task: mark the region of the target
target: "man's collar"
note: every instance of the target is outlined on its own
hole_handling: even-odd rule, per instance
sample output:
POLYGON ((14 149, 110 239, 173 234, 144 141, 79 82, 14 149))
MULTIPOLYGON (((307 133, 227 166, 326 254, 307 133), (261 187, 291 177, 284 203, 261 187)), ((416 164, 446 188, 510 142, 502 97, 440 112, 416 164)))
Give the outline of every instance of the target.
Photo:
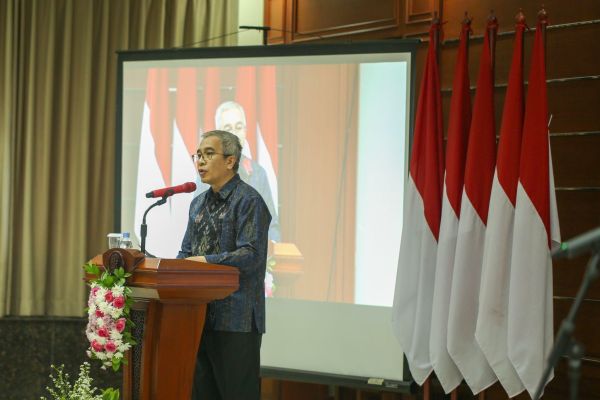
POLYGON ((214 192, 211 187, 211 189, 212 195, 216 198, 222 200, 226 200, 233 191, 237 185, 240 180, 240 177, 238 173, 236 173, 221 189, 219 192, 214 192))

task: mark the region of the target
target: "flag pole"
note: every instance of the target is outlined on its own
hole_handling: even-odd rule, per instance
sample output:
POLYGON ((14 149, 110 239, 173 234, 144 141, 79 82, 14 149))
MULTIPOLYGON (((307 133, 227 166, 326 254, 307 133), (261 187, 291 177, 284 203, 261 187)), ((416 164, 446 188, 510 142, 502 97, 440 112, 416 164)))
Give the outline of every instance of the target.
POLYGON ((489 41, 490 55, 492 70, 492 79, 495 75, 495 56, 496 36, 498 25, 497 18, 496 18, 494 10, 491 10, 488 19, 488 23, 487 28, 489 31, 488 39, 489 41))
MULTIPOLYGON (((461 24, 463 28, 468 27, 468 32, 472 31, 471 30, 470 26, 472 22, 472 18, 468 16, 468 11, 464 11, 464 17, 461 23, 461 24)), ((450 392, 450 400, 458 400, 458 387, 456 388, 450 392)), ((468 61, 469 52, 470 36, 468 33, 465 37, 466 45, 466 55, 468 61)))
MULTIPOLYGON (((487 25, 490 55, 491 69, 492 80, 495 81, 495 57, 496 37, 498 26, 498 22, 493 9, 492 9, 488 17, 488 21, 487 25)), ((482 390, 478 396, 478 400, 485 400, 486 396, 486 390, 482 390)))

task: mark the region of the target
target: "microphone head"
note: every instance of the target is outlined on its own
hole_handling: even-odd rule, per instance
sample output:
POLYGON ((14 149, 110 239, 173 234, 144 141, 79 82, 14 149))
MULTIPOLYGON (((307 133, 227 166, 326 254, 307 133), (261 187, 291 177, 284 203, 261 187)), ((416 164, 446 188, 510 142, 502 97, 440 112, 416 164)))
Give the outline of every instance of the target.
POLYGON ((187 182, 182 185, 183 187, 183 191, 186 193, 194 192, 196 189, 196 184, 193 182, 187 182))

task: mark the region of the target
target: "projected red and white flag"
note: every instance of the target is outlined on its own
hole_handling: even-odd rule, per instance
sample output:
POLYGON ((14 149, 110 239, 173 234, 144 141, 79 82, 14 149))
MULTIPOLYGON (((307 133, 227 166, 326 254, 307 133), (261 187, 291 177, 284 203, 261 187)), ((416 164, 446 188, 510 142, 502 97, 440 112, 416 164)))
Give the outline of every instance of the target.
POLYGON ((220 77, 219 68, 215 67, 209 67, 204 70, 204 86, 204 105, 203 128, 204 132, 216 129, 215 122, 215 112, 221 101, 220 94, 220 77))
POLYGON ((252 160, 256 152, 256 130, 257 122, 256 109, 257 97, 256 74, 256 68, 253 66, 246 66, 237 68, 236 83, 236 90, 235 101, 243 107, 246 120, 246 143, 242 143, 243 149, 243 155, 252 160))
POLYGON ((436 263, 434 295, 433 299, 430 344, 430 352, 433 368, 445 392, 449 393, 460 384, 463 377, 447 352, 447 331, 449 304, 458 226, 463 188, 465 160, 471 116, 470 84, 468 72, 468 45, 470 30, 470 20, 463 22, 455 71, 450 109, 446 151, 446 165, 440 228, 436 263))
POLYGON ((552 264, 550 254, 550 246, 560 242, 560 233, 557 212, 548 131, 548 116, 545 59, 543 32, 546 22, 544 18, 537 23, 528 87, 520 160, 519 179, 516 198, 508 313, 508 355, 527 391, 533 396, 537 385, 542 376, 543 370, 553 342, 552 264))
MULTIPOLYGON (((172 124, 169 105, 168 70, 155 68, 148 71, 146 91, 146 98, 143 111, 139 153, 135 213, 135 224, 136 234, 139 241, 143 213, 155 200, 145 198, 145 193, 161 187, 172 186, 171 175, 171 167, 172 155, 171 151, 172 131, 172 124)), ((170 223, 170 213, 168 207, 160 207, 147 215, 147 223, 149 227, 149 232, 146 243, 147 250, 153 254, 161 256, 173 256, 173 250, 168 245, 169 241, 165 241, 163 235, 171 235, 166 228, 170 223)))
POLYGON ((438 236, 439 232, 442 196, 443 172, 443 149, 442 112, 439 74, 436 51, 437 43, 436 35, 441 28, 437 22, 431 26, 429 34, 430 39, 425 69, 421 86, 416 114, 413 144, 411 152, 409 177, 405 195, 403 228, 395 287, 392 315, 393 329, 407 358, 410 370, 418 385, 422 385, 432 371, 429 348, 431 313, 438 236))
POLYGON ((492 186, 484 248, 477 324, 475 336, 486 358, 510 398, 523 391, 524 387, 508 357, 507 342, 507 322, 511 254, 513 234, 514 209, 519 171, 519 162, 524 112, 523 55, 523 37, 526 26, 524 17, 516 24, 516 33, 512 60, 503 112, 495 175, 492 186))
MULTIPOLYGON (((172 182, 179 184, 186 182, 194 182, 199 178, 194 164, 190 155, 195 153, 198 145, 199 126, 198 117, 198 85, 197 70, 193 68, 179 68, 177 72, 177 85, 175 119, 173 123, 172 162, 172 182)), ((188 221, 188 212, 194 193, 187 193, 174 196, 170 199, 169 208, 171 216, 170 226, 171 241, 179 246, 182 241, 188 221)))
POLYGON ((496 19, 488 21, 482 49, 477 86, 469 137, 462 198, 450 299, 448 323, 448 351, 473 393, 477 394, 495 382, 496 377, 475 340, 475 331, 477 318, 482 259, 490 194, 495 167, 496 145, 494 114, 494 83, 490 39, 490 33, 494 39, 497 28, 496 19))
POLYGON ((265 66, 259 68, 260 88, 260 99, 259 110, 256 134, 257 158, 257 162, 265 170, 275 207, 274 211, 277 212, 278 196, 278 185, 277 181, 278 161, 278 137, 277 114, 276 71, 275 66, 265 66))

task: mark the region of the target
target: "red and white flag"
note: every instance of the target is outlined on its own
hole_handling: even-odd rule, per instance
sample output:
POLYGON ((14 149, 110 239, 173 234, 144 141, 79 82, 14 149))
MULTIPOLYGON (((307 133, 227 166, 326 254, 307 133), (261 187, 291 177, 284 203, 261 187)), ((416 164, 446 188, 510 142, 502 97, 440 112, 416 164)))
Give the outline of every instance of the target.
POLYGON ((519 177, 516 198, 508 311, 508 356, 529 394, 533 396, 544 370, 545 364, 553 343, 553 308, 552 265, 550 253, 551 245, 560 243, 560 233, 558 221, 548 131, 548 117, 544 44, 543 31, 547 21, 541 20, 537 25, 530 71, 521 149, 519 177))
POLYGON ((256 67, 252 66, 245 66, 243 67, 238 67, 236 73, 236 87, 235 101, 243 107, 246 120, 246 142, 242 144, 244 156, 250 159, 256 154, 257 146, 257 139, 256 135, 257 121, 256 105, 257 101, 256 67))
POLYGON ((407 358, 410 370, 415 381, 421 386, 432 371, 429 349, 431 315, 437 246, 441 211, 443 170, 443 141, 441 95, 436 50, 436 34, 440 29, 439 24, 433 24, 430 29, 430 41, 417 108, 408 182, 405 195, 403 228, 397 273, 392 316, 393 329, 407 358))
MULTIPOLYGON (((193 68, 179 68, 177 72, 176 108, 173 126, 172 159, 172 182, 177 185, 186 182, 194 182, 199 178, 196 169, 191 157, 196 151, 198 144, 199 129, 198 112, 198 88, 197 70, 193 68)), ((183 193, 171 197, 168 205, 171 216, 170 226, 171 242, 177 243, 179 248, 186 230, 189 216, 189 206, 195 193, 183 193)))
POLYGON ((510 71, 503 112, 495 175, 492 186, 484 248, 478 315, 475 336, 486 358, 510 398, 522 392, 525 388, 508 358, 507 347, 507 323, 509 287, 515 201, 519 174, 519 162, 524 112, 523 55, 523 35, 526 27, 524 17, 517 23, 512 62, 510 71))
POLYGON ((490 195, 495 166, 496 146, 494 111, 494 88, 493 69, 490 42, 490 32, 494 40, 498 24, 495 19, 489 21, 484 38, 472 118, 469 137, 462 199, 450 299, 448 327, 448 351, 473 393, 477 394, 491 385, 496 381, 496 377, 475 339, 475 331, 477 318, 482 259, 490 195))
POLYGON ((256 133, 257 161, 260 166, 265 170, 273 199, 272 199, 277 213, 278 197, 278 185, 277 181, 278 161, 278 151, 277 104, 276 70, 274 66, 263 66, 259 68, 260 90, 260 99, 256 133))
MULTIPOLYGON (((148 70, 146 93, 146 99, 144 105, 140 138, 135 210, 135 230, 138 240, 140 240, 140 228, 144 211, 156 200, 146 198, 144 194, 152 190, 172 185, 171 177, 172 161, 171 145, 172 141, 172 124, 169 103, 168 70, 157 68, 148 70)), ((165 205, 154 209, 147 215, 148 233, 146 244, 147 251, 159 257, 174 257, 177 253, 177 249, 167 240, 170 235, 169 228, 171 217, 169 207, 165 205)))
POLYGON ((459 385, 462 379, 462 375, 448 353, 447 348, 447 329, 450 293, 454 266, 454 259, 460 212, 467 144, 471 117, 470 83, 468 71, 468 45, 470 30, 470 20, 466 20, 462 26, 451 99, 446 151, 446 166, 441 218, 436 265, 434 295, 433 299, 430 344, 430 354, 433 368, 445 392, 449 393, 459 385))

